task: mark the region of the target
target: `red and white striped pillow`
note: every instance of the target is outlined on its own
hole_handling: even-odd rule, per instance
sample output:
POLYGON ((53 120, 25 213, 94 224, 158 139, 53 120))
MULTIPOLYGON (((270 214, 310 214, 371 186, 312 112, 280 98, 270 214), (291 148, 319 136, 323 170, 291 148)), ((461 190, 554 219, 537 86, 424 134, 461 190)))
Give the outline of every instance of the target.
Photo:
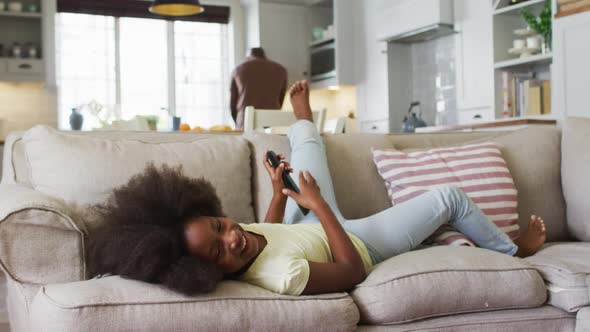
MULTIPOLYGON (((393 149, 372 149, 374 161, 380 174, 383 178, 392 204, 399 204, 417 196, 433 188, 445 185, 453 185, 462 189, 495 224, 499 227, 512 239, 516 239, 519 234, 517 203, 517 192, 512 177, 502 156, 498 145, 490 142, 486 143, 466 145, 458 147, 442 148, 407 153, 393 149)), ((439 244, 464 245, 474 245, 469 239, 446 224, 434 233, 432 239, 439 244)))

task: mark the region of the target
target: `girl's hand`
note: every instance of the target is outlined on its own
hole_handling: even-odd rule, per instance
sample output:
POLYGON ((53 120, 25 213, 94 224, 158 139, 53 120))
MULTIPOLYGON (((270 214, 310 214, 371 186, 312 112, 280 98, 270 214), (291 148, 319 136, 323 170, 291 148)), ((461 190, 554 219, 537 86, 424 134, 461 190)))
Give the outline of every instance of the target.
POLYGON ((283 189, 282 193, 292 198, 300 205, 313 211, 315 211, 325 203, 315 179, 312 176, 309 171, 305 171, 305 177, 303 172, 299 172, 299 186, 300 192, 299 194, 291 190, 287 189, 283 189))
POLYGON ((284 188, 284 184, 282 179, 282 175, 284 171, 291 173, 293 171, 288 162, 284 161, 285 156, 281 154, 278 155, 279 159, 281 162, 279 166, 275 169, 268 161, 266 157, 268 151, 265 151, 263 158, 263 163, 271 179, 273 188, 273 195, 276 197, 282 197, 282 189, 284 188))

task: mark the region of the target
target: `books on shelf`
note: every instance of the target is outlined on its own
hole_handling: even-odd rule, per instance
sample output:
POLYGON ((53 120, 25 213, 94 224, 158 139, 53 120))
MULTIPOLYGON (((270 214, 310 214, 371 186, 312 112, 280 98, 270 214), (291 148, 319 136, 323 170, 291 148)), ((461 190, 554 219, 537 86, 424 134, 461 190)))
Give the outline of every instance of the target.
POLYGON ((536 79, 533 73, 524 73, 502 72, 502 113, 504 117, 518 117, 539 115, 551 113, 550 88, 550 81, 536 79))

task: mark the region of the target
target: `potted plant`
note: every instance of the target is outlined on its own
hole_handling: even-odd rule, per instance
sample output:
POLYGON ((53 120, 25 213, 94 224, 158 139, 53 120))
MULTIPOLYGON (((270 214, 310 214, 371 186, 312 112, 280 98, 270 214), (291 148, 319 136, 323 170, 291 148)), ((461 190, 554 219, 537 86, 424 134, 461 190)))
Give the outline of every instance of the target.
POLYGON ((523 7, 520 12, 522 16, 527 23, 530 29, 538 33, 543 37, 543 41, 542 52, 546 53, 550 52, 551 48, 552 23, 551 18, 552 12, 551 3, 550 1, 546 1, 542 11, 541 12, 538 17, 533 14, 523 7))

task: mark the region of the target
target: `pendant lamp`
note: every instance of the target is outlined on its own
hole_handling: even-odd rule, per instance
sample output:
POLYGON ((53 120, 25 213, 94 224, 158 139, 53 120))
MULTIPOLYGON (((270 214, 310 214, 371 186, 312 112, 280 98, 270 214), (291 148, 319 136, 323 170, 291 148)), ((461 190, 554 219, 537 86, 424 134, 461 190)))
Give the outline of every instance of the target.
POLYGON ((199 0, 155 0, 149 9, 150 12, 155 14, 167 16, 186 16, 195 15, 204 12, 204 7, 200 5, 199 0))

